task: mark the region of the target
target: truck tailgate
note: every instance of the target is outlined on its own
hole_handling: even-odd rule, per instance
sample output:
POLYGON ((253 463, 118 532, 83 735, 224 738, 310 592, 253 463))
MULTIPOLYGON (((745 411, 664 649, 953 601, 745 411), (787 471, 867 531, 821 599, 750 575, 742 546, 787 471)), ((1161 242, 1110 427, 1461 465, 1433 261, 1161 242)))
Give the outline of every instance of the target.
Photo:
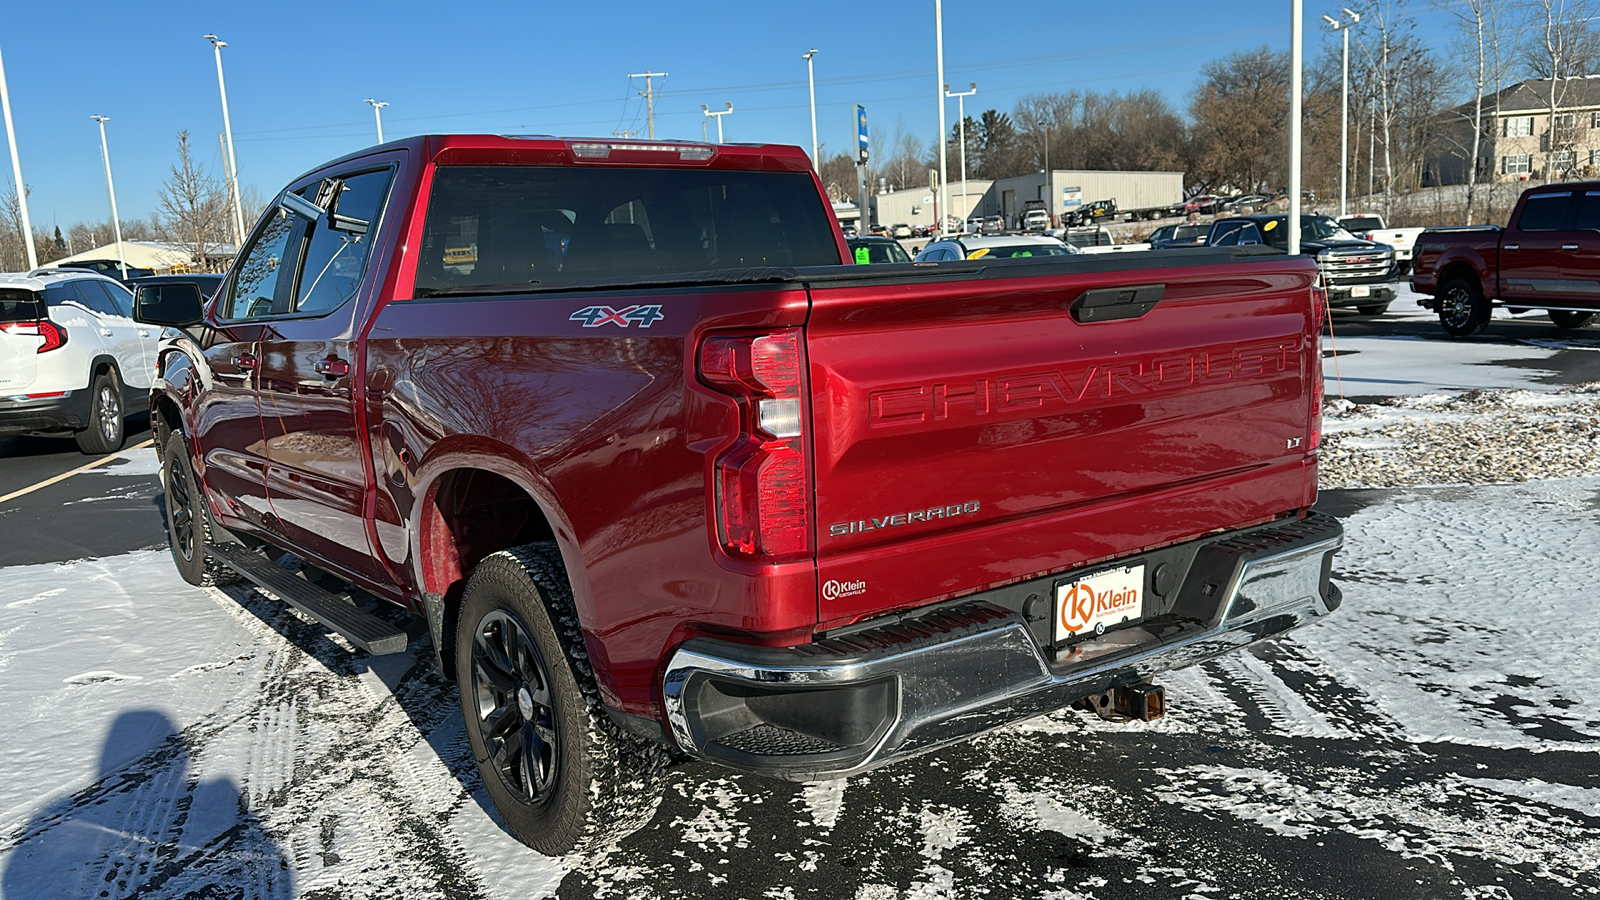
POLYGON ((813 283, 806 335, 811 379, 821 625, 827 629, 873 614, 1064 570, 1251 523, 1309 506, 1315 495, 1315 456, 1309 453, 1311 388, 1321 369, 1310 321, 1314 264, 1279 256, 1239 258, 1203 251, 1160 256, 999 264, 965 275, 813 283), (1160 300, 1145 315, 1096 321, 1070 308, 1089 292, 1124 288, 1090 297, 1149 297, 1159 285, 1160 300))

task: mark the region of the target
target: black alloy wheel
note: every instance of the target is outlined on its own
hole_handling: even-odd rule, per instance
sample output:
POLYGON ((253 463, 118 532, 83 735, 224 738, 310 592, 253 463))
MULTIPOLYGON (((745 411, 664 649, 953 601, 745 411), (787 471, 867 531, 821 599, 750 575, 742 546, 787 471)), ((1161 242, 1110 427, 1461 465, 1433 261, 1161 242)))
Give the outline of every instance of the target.
POLYGON ((1438 293, 1437 308, 1441 326, 1453 337, 1466 337, 1480 333, 1486 328, 1490 320, 1491 306, 1488 300, 1484 298, 1475 278, 1465 277, 1455 277, 1444 283, 1438 293))
POLYGON ((111 453, 121 448, 125 440, 124 414, 120 391, 120 382, 114 371, 108 371, 96 377, 91 386, 91 405, 89 426, 75 435, 80 451, 86 454, 100 454, 111 453))
POLYGON ((206 544, 212 540, 212 530, 206 500, 189 458, 189 450, 182 432, 173 430, 168 436, 162 456, 162 479, 165 490, 165 514, 170 546, 174 563, 181 577, 188 583, 199 586, 209 586, 237 582, 241 577, 206 551, 206 544))
POLYGON ((548 800, 560 775, 557 726, 548 667, 527 629, 511 612, 496 610, 484 616, 473 635, 470 666, 473 697, 488 761, 505 784, 526 803, 537 804, 548 800))

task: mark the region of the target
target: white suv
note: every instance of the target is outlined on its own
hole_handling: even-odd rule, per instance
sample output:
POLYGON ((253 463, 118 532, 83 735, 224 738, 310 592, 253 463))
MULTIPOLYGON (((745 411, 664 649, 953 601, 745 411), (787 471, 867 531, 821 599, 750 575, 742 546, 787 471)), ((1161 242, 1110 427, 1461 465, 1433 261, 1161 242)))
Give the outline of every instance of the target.
POLYGON ((26 274, 0 274, 0 435, 25 434, 74 437, 83 453, 107 453, 119 449, 125 441, 125 418, 130 407, 142 411, 153 377, 159 329, 132 321, 133 296, 120 283, 85 270, 38 269, 26 274))

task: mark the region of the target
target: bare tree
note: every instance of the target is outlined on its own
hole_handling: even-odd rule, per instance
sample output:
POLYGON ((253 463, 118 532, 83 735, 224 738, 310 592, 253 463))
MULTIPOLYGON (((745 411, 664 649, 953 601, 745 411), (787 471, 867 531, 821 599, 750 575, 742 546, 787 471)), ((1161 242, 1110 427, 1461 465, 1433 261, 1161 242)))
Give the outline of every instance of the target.
POLYGON ((1597 48, 1595 35, 1588 23, 1596 8, 1595 0, 1531 0, 1530 9, 1540 40, 1530 55, 1530 67, 1536 74, 1548 79, 1546 97, 1550 120, 1545 149, 1547 156, 1546 178, 1550 180, 1568 177, 1576 167, 1575 148, 1577 128, 1570 126, 1557 127, 1558 109, 1564 104, 1568 78, 1583 74, 1594 63, 1597 48))
POLYGON ((156 193, 162 230, 170 237, 191 245, 191 259, 202 272, 209 268, 207 245, 220 240, 228 225, 226 202, 215 179, 211 178, 191 153, 188 130, 178 132, 178 161, 171 166, 171 174, 156 193))
MULTIPOLYGON (((6 271, 23 271, 27 270, 26 235, 22 223, 20 199, 15 182, 8 181, 8 190, 0 199, 0 226, 3 226, 3 242, 0 242, 0 266, 6 271)), ((26 186, 25 191, 27 196, 31 196, 32 186, 26 186)))
POLYGON ((1288 54, 1264 47, 1242 51, 1206 65, 1189 106, 1194 130, 1195 154, 1194 183, 1202 189, 1271 190, 1282 186, 1287 181, 1285 122, 1288 117, 1290 75, 1288 54))

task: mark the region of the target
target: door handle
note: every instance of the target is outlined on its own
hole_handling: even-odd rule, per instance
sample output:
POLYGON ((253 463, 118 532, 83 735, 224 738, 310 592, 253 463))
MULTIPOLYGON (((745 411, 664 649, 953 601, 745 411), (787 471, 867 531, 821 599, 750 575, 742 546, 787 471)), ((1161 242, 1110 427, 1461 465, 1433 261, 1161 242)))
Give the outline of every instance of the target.
POLYGON ((138 333, 141 338, 147 338, 151 336, 151 333, 147 330, 140 329, 138 333))
POLYGON ((1520 246, 1517 244, 1507 244, 1503 245, 1502 249, 1508 251, 1515 251, 1520 249, 1520 246))
POLYGON ((1564 244, 1560 246, 1563 251, 1571 251, 1575 252, 1579 249, 1579 245, 1575 243, 1571 244, 1564 244))
POLYGON ((350 372, 350 363, 342 359, 332 357, 318 360, 314 366, 315 371, 331 379, 347 376, 350 372))
POLYGON ((109 337, 113 336, 113 330, 106 328, 101 328, 100 333, 104 336, 109 337))
POLYGON ((252 370, 256 369, 259 363, 258 358, 251 354, 245 353, 232 357, 232 363, 241 369, 252 370))

